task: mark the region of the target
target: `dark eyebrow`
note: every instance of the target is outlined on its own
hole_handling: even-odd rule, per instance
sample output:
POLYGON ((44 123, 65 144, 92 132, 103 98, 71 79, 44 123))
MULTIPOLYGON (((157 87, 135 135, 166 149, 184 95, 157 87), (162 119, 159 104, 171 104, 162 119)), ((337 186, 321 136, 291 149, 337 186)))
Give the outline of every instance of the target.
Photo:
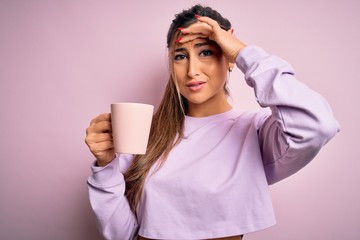
POLYGON ((185 51, 185 48, 177 48, 173 51, 176 52, 180 52, 185 51))
MULTIPOLYGON (((211 41, 203 41, 205 42, 200 42, 195 44, 194 47, 197 48, 208 45, 215 45, 215 43, 211 41)), ((184 48, 177 48, 173 51, 176 52, 181 52, 187 50, 184 48)))

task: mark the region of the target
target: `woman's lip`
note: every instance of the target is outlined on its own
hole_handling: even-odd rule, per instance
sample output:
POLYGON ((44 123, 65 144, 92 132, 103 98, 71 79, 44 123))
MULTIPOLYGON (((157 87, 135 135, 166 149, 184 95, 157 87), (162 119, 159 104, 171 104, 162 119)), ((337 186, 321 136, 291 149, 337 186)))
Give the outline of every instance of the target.
POLYGON ((195 81, 191 82, 185 85, 188 87, 190 87, 203 84, 206 82, 203 81, 195 81))
POLYGON ((186 85, 190 90, 194 91, 198 91, 201 90, 206 82, 200 81, 196 81, 194 82, 189 83, 186 85))

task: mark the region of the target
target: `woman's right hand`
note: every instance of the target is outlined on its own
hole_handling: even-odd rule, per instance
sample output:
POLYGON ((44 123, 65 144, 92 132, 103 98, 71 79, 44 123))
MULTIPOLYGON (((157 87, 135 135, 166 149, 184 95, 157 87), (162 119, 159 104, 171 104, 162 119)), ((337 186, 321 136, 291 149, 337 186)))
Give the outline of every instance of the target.
POLYGON ((85 141, 90 150, 97 160, 98 166, 104 166, 111 162, 115 158, 115 154, 113 146, 112 130, 111 121, 111 113, 104 113, 94 118, 91 122, 89 127, 87 128, 85 141))
POLYGON ((236 37, 233 33, 233 29, 225 30, 220 27, 218 22, 211 18, 203 16, 197 16, 197 22, 185 28, 179 29, 182 33, 181 37, 176 41, 180 43, 185 43, 193 40, 197 38, 207 38, 211 40, 216 42, 221 48, 223 52, 224 56, 225 56, 229 63, 235 63, 237 57, 239 53, 246 45, 236 37))

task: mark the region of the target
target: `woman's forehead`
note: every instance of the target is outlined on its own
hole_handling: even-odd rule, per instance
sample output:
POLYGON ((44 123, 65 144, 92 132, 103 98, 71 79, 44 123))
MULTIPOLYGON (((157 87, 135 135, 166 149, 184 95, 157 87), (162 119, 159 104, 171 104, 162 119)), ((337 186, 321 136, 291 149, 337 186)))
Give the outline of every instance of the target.
POLYGON ((215 42, 208 39, 208 38, 199 37, 184 43, 175 43, 174 47, 175 49, 175 50, 179 48, 188 47, 192 47, 197 48, 206 45, 213 45, 217 44, 215 42))
POLYGON ((185 43, 177 43, 175 42, 169 50, 172 53, 180 51, 185 51, 191 49, 195 49, 199 48, 203 46, 210 46, 218 48, 220 48, 218 44, 214 41, 210 40, 209 38, 199 37, 185 43))

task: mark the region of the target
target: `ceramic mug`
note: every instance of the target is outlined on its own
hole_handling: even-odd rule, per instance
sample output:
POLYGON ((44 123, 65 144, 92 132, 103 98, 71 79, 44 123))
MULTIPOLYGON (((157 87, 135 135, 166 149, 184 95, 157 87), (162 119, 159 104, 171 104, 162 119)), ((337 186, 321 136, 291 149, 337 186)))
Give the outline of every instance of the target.
POLYGON ((112 133, 115 153, 145 154, 146 152, 152 119, 153 115, 154 107, 153 105, 138 103, 112 103, 111 106, 111 111, 112 133))

